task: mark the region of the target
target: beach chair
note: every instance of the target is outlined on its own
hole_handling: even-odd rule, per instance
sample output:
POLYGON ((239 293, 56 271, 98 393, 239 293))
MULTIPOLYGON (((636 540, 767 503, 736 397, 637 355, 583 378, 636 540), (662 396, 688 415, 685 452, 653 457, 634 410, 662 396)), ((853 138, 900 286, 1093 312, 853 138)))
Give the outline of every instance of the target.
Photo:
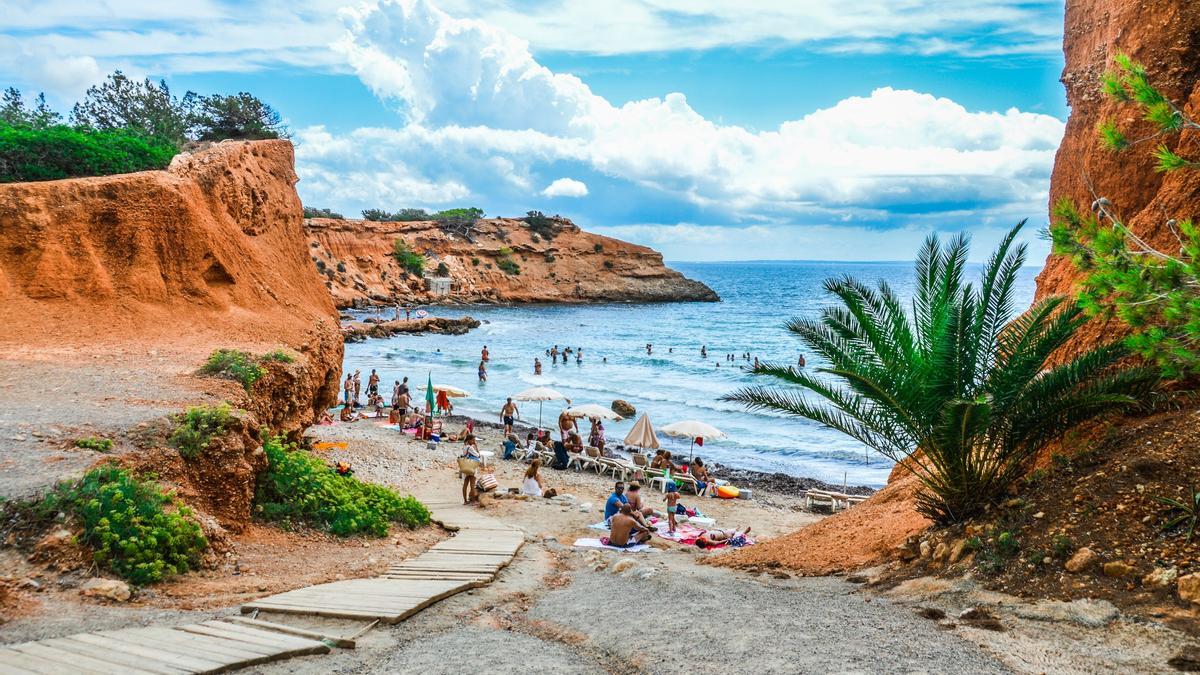
POLYGON ((831 511, 837 511, 838 501, 832 493, 814 489, 809 489, 804 496, 804 507, 811 510, 814 505, 828 505, 831 511))
POLYGON ((869 498, 867 496, 855 495, 849 495, 846 500, 847 508, 861 503, 867 500, 869 498))
POLYGON ((619 477, 621 481, 627 480, 629 475, 637 469, 632 463, 620 459, 604 457, 601 452, 597 460, 600 466, 600 474, 610 474, 614 477, 619 477))
POLYGON ((675 475, 673 474, 671 478, 679 487, 681 494, 686 487, 691 490, 692 493, 698 495, 699 491, 695 480, 691 475, 683 474, 675 475))
POLYGON ((599 453, 598 449, 589 447, 584 449, 584 452, 572 455, 568 464, 568 468, 577 467, 580 471, 589 466, 595 469, 598 474, 600 473, 599 453))

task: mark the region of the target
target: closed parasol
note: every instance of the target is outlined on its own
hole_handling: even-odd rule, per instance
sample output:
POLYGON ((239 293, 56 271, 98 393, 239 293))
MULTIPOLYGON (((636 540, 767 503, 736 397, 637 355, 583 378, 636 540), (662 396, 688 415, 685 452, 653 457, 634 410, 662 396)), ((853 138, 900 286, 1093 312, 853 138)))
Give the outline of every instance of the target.
POLYGON ((656 434, 647 415, 643 414, 635 423, 631 430, 624 440, 624 445, 646 449, 658 449, 660 445, 656 434))

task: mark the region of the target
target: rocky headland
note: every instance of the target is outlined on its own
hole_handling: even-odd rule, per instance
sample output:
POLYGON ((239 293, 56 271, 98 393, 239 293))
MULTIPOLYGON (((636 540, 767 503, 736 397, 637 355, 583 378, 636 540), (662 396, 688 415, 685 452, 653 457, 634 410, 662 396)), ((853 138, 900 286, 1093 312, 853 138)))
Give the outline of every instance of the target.
POLYGON ((661 254, 649 248, 587 232, 565 219, 554 219, 552 223, 536 232, 524 220, 499 218, 479 220, 470 229, 445 227, 434 221, 384 222, 357 220, 311 219, 304 221, 312 259, 338 307, 401 303, 547 303, 716 301, 720 298, 707 286, 665 266, 661 254), (410 250, 427 258, 425 276, 449 279, 448 295, 437 294, 422 277, 408 273, 394 255, 397 240, 402 240, 410 250))

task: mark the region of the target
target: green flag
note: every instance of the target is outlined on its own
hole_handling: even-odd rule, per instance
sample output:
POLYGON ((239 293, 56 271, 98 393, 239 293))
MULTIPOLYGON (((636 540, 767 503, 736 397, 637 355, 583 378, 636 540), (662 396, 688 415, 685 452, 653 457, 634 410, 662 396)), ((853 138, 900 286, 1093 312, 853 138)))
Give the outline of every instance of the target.
POLYGON ((435 410, 435 396, 431 376, 431 372, 430 370, 427 386, 426 396, 425 396, 429 411, 432 412, 435 410))

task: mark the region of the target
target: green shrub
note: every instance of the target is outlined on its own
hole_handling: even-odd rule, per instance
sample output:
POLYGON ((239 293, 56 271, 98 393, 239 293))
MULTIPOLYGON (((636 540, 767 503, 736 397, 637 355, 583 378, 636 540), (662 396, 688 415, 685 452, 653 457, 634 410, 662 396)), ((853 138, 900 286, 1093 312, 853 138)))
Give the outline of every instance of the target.
POLYGON ((513 249, 509 247, 501 247, 496 254, 500 257, 509 257, 513 255, 513 249))
POLYGON ((439 277, 447 277, 449 274, 449 269, 445 262, 439 262, 437 267, 436 272, 439 277))
POLYGON ((370 221, 385 222, 409 222, 430 220, 434 217, 423 209, 407 208, 394 212, 390 212, 379 209, 367 209, 362 211, 363 218, 370 221))
POLYGON ((1074 543, 1071 537, 1063 534, 1059 534, 1054 536, 1052 540, 1053 552, 1055 557, 1064 560, 1070 557, 1075 550, 1074 543))
POLYGON ((70 513, 81 521, 83 528, 82 542, 93 548, 93 559, 100 566, 111 570, 136 585, 154 583, 198 567, 208 543, 189 509, 175 501, 173 494, 163 491, 153 482, 139 480, 115 465, 104 465, 88 471, 77 483, 62 483, 46 498, 44 507, 70 513))
POLYGON ((213 438, 224 432, 232 418, 232 409, 226 402, 214 407, 204 406, 189 407, 187 411, 175 419, 176 426, 170 438, 170 444, 177 449, 185 459, 192 459, 208 448, 213 438))
POLYGON ((327 208, 320 208, 303 206, 303 218, 323 218, 339 220, 345 220, 344 215, 327 208))
POLYGON ((286 351, 281 349, 277 349, 263 355, 261 360, 270 362, 271 361, 283 363, 292 363, 295 361, 295 357, 286 351))
POLYGON ((417 277, 422 277, 424 274, 425 257, 412 251, 405 240, 399 238, 394 241, 394 250, 393 255, 402 268, 411 274, 417 277))
POLYGON ((285 445, 280 437, 269 437, 263 446, 269 462, 268 471, 260 476, 256 493, 257 507, 266 519, 288 523, 305 523, 331 532, 339 536, 348 536, 361 533, 381 537, 386 536, 391 523, 396 522, 411 528, 428 525, 431 515, 424 505, 411 496, 402 497, 392 489, 338 474, 319 458, 290 444, 285 445))
POLYGON ((471 264, 474 266, 479 266, 481 261, 478 257, 472 257, 471 260, 471 264))
POLYGON ((85 176, 99 176, 165 168, 177 152, 173 144, 158 138, 148 138, 129 130, 100 131, 57 125, 39 129, 0 122, 0 183, 24 181, 40 181, 85 176))
POLYGON ((336 266, 336 271, 339 273, 345 273, 346 269, 346 267, 344 263, 339 261, 336 266))
POLYGON ((614 263, 610 260, 606 260, 603 262, 603 266, 607 269, 613 269, 614 267, 614 263))
POLYGON ((113 441, 110 439, 94 437, 77 438, 74 443, 75 447, 91 450, 103 453, 110 452, 113 446, 113 441))
POLYGON ((535 210, 527 212, 526 216, 522 219, 529 227, 533 233, 533 237, 540 237, 551 241, 558 232, 558 224, 553 218, 547 217, 544 213, 535 210))
POLYGON ((471 228, 478 220, 484 216, 484 210, 474 207, 467 207, 465 208, 456 208, 440 211, 431 215, 430 218, 437 222, 444 228, 471 228))
POLYGON ((200 369, 202 373, 223 377, 241 382, 246 391, 250 391, 254 383, 265 374, 265 370, 246 352, 230 349, 219 349, 212 353, 206 363, 200 369))
POLYGON ((551 264, 556 261, 556 257, 552 253, 548 252, 544 255, 544 262, 551 264))
POLYGON ((601 243, 598 243, 594 244, 593 249, 595 253, 602 253, 603 251, 603 246, 601 243))
POLYGON ((507 274, 515 276, 520 274, 520 265, 510 257, 503 257, 496 260, 496 266, 507 274))

